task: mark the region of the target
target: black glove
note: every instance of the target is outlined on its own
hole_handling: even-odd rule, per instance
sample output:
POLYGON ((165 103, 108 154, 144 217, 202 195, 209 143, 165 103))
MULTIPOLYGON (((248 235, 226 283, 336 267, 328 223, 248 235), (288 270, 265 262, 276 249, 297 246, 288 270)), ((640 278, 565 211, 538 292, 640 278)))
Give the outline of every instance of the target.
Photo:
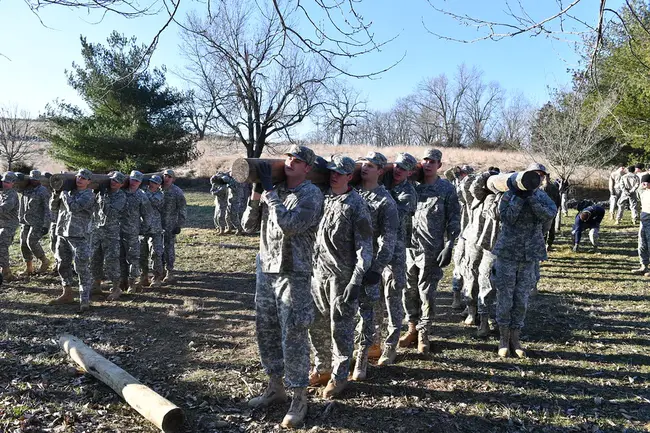
POLYGON ((44 227, 43 226, 41 235, 40 237, 42 238, 46 236, 49 232, 49 227, 44 227))
POLYGON ((263 161, 259 163, 257 170, 260 180, 262 186, 265 191, 271 191, 273 188, 272 176, 272 172, 271 165, 268 163, 263 161))
POLYGON ((514 194, 523 199, 525 199, 532 196, 534 194, 534 190, 516 190, 515 189, 514 194))
POLYGON ((172 232, 175 236, 176 235, 180 234, 181 230, 182 229, 178 226, 174 228, 172 232))
POLYGON ((363 278, 363 281, 362 281, 364 285, 373 285, 378 284, 381 280, 381 273, 374 271, 370 270, 368 271, 367 271, 363 278))
POLYGON ((261 183, 254 183, 252 187, 254 192, 258 194, 262 194, 264 191, 264 189, 261 183))
POLYGON ((453 243, 452 241, 448 241, 443 249, 439 254, 437 258, 438 265, 441 269, 449 265, 452 259, 453 243))
POLYGON ((360 286, 351 282, 346 286, 340 300, 348 304, 349 304, 357 300, 360 294, 361 286, 360 286))
POLYGON ((105 194, 106 194, 108 190, 108 185, 106 183, 102 183, 99 185, 99 189, 100 193, 105 194))

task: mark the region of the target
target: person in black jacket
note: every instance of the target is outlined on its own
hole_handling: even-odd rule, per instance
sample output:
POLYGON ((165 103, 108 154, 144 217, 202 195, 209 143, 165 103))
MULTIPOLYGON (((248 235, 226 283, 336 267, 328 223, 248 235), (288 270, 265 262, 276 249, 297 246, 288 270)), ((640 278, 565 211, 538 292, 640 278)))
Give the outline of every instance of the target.
POLYGON ((605 209, 602 207, 597 205, 593 205, 587 207, 577 214, 573 227, 572 232, 574 242, 573 251, 577 252, 579 248, 579 244, 581 239, 581 235, 584 230, 589 229, 589 238, 594 249, 597 250, 600 225, 605 215, 605 209))

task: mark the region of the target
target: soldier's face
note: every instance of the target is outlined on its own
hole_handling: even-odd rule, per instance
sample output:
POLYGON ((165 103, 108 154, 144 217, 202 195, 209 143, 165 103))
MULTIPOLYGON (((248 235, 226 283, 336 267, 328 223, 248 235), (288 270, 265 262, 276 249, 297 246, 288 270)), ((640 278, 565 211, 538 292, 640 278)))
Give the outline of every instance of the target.
POLYGON ((110 184, 110 188, 112 192, 116 191, 121 188, 122 184, 117 181, 113 179, 111 179, 110 184))
POLYGON ((76 179, 76 183, 77 189, 82 190, 86 189, 88 186, 90 182, 90 180, 88 179, 86 179, 80 176, 77 176, 76 179))
POLYGON ((12 182, 8 182, 2 181, 3 189, 8 190, 13 188, 14 187, 14 183, 12 182))
POLYGON ((161 185, 154 182, 149 182, 148 187, 149 191, 154 192, 158 191, 161 185))
POLYGON ((163 177, 163 182, 165 187, 168 187, 173 183, 174 179, 173 177, 167 174, 166 173, 163 177))
POLYGON ((287 177, 298 177, 305 176, 312 168, 305 162, 289 154, 285 160, 284 172, 287 177))
POLYGON ((348 185, 352 178, 352 175, 342 174, 331 170, 330 175, 330 187, 333 189, 338 190, 342 189, 348 185))
POLYGON ((425 159, 421 161, 422 168, 425 174, 425 175, 429 175, 432 176, 437 174, 438 169, 442 166, 441 162, 437 160, 425 159))
POLYGON ((134 179, 130 179, 129 182, 129 189, 132 191, 134 191, 140 187, 141 183, 142 182, 134 179))
POLYGON ((371 181, 376 181, 383 172, 383 169, 381 169, 376 165, 368 161, 363 161, 361 168, 361 179, 371 181))
POLYGON ((393 175, 394 183, 398 184, 402 182, 412 175, 413 171, 409 171, 405 170, 397 165, 394 165, 393 171, 393 175))

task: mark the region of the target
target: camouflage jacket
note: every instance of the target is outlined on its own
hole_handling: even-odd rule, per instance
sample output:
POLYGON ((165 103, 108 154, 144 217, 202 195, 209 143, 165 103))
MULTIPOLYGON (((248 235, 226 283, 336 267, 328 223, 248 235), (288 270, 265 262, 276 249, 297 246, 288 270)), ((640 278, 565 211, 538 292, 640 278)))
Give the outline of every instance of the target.
POLYGON ((479 236, 477 243, 480 247, 489 251, 492 251, 496 243, 500 230, 500 221, 498 207, 503 193, 499 193, 497 194, 489 194, 485 199, 482 207, 483 229, 479 236))
POLYGON ((49 227, 51 220, 49 205, 49 201, 51 195, 48 189, 44 185, 39 185, 34 188, 27 188, 23 190, 20 202, 19 218, 20 223, 35 227, 49 227))
POLYGON ((392 259, 396 244, 399 224, 397 206, 391 195, 382 184, 371 191, 359 191, 360 196, 367 202, 369 208, 372 221, 373 235, 373 244, 374 258, 370 270, 381 273, 385 267, 389 264, 392 259))
POLYGON ((407 180, 399 184, 393 186, 390 190, 391 195, 396 203, 398 215, 398 227, 396 245, 396 249, 404 250, 411 246, 412 226, 412 219, 416 209, 417 203, 417 194, 413 185, 407 180))
POLYGON ((55 191, 54 191, 51 196, 49 203, 50 214, 51 218, 51 223, 56 223, 58 219, 58 214, 60 209, 61 201, 60 193, 55 191))
POLYGON ((323 216, 318 228, 314 257, 315 267, 320 270, 323 275, 333 274, 340 277, 344 281, 348 281, 358 285, 362 284, 363 277, 371 265, 373 257, 373 233, 370 212, 366 203, 354 189, 350 189, 347 193, 339 195, 333 195, 330 190, 325 196, 323 216))
POLYGON ((16 228, 19 224, 19 219, 18 217, 20 205, 18 195, 14 188, 7 190, 0 190, 0 228, 16 228))
POLYGON ((186 206, 186 200, 183 192, 179 187, 173 184, 167 189, 163 189, 164 205, 163 203, 162 219, 163 229, 167 232, 172 232, 177 227, 183 227, 185 224, 187 215, 186 206))
POLYGON ((412 247, 416 255, 427 254, 437 257, 444 247, 445 235, 448 241, 454 241, 460 234, 460 206, 455 189, 451 183, 445 179, 439 178, 432 184, 421 183, 416 186, 417 200, 417 207, 413 222, 412 247))
POLYGON ((619 183, 621 178, 623 174, 619 167, 617 169, 610 173, 608 180, 608 188, 610 192, 611 195, 616 195, 620 191, 620 187, 619 183))
POLYGON ((163 233, 162 220, 162 214, 164 203, 163 191, 159 190, 155 192, 146 191, 146 195, 149 201, 149 207, 148 211, 149 215, 149 229, 146 234, 163 233))
POLYGON ((95 218, 96 227, 100 229, 103 236, 108 238, 119 239, 120 235, 122 215, 126 205, 126 194, 121 188, 114 192, 108 191, 105 192, 101 191, 96 195, 97 203, 97 208, 95 218))
POLYGON ((287 188, 285 182, 276 185, 274 190, 263 194, 261 201, 250 200, 242 219, 242 226, 243 230, 250 233, 260 230, 260 251, 259 258, 262 272, 269 273, 293 272, 300 273, 312 273, 313 248, 316 238, 316 233, 322 213, 323 196, 320 190, 309 181, 304 181, 294 189, 287 188))
POLYGON ((146 194, 143 190, 138 188, 134 191, 125 190, 126 204, 122 213, 121 230, 121 234, 133 235, 137 235, 146 233, 149 230, 150 222, 149 202, 146 194))
POLYGON ((228 194, 228 188, 226 184, 224 183, 212 183, 211 186, 210 193, 217 199, 222 200, 226 198, 228 194))
POLYGON ((85 238, 91 233, 91 223, 93 211, 95 207, 95 196, 92 190, 87 189, 83 190, 63 191, 59 194, 60 202, 56 231, 56 236, 85 238))
POLYGON ((630 196, 634 194, 640 185, 640 179, 636 174, 632 173, 628 173, 620 177, 619 183, 619 187, 623 196, 630 196))
POLYGON ((547 181, 541 184, 539 188, 540 190, 545 192, 551 199, 556 205, 557 208, 561 205, 561 197, 559 189, 553 182, 547 181))
POLYGON ((553 219, 557 213, 557 207, 546 193, 538 189, 530 197, 522 198, 509 191, 504 193, 499 206, 499 212, 501 223, 501 230, 495 246, 492 252, 497 256, 512 261, 534 261, 547 260, 547 256, 542 226, 546 222, 553 219))

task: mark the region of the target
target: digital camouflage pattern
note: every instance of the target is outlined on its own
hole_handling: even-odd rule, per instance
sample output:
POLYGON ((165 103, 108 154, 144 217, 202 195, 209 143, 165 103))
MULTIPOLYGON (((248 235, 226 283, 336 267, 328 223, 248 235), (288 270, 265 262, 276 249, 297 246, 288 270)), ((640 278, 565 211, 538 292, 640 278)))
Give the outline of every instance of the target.
POLYGON ((226 218, 226 212, 228 204, 228 187, 222 177, 224 173, 219 173, 213 177, 219 178, 217 182, 212 182, 210 192, 215 197, 215 206, 214 217, 213 217, 215 228, 223 230, 227 229, 226 218))
POLYGON ((59 211, 60 205, 61 203, 60 194, 55 191, 51 194, 49 205, 51 219, 50 226, 50 249, 53 255, 54 253, 55 255, 57 238, 56 229, 59 211))
POLYGON ((18 215, 20 206, 17 192, 13 188, 8 190, 0 189, 0 267, 4 269, 10 265, 9 258, 9 248, 12 242, 19 223, 18 215))
POLYGON ((149 229, 145 234, 141 240, 141 245, 140 264, 143 274, 147 275, 150 269, 157 275, 162 276, 163 270, 163 262, 162 264, 164 250, 163 237, 162 214, 164 203, 163 191, 159 190, 155 192, 146 191, 146 195, 149 203, 148 210, 150 224, 149 229))
POLYGON ((96 196, 97 203, 95 217, 94 216, 95 226, 91 242, 91 271, 93 280, 101 280, 105 277, 112 282, 119 280, 120 276, 118 264, 120 256, 120 238, 122 217, 122 213, 126 205, 126 196, 124 190, 120 189, 114 192, 110 191, 100 191, 96 196))
POLYGON ((632 215, 632 219, 635 224, 638 220, 638 198, 637 191, 640 185, 640 178, 634 173, 629 173, 622 175, 619 181, 619 187, 621 191, 620 197, 618 203, 618 209, 615 221, 620 222, 623 218, 625 207, 629 207, 632 215))
POLYGON ((371 265, 373 257, 373 235, 370 213, 366 203, 355 190, 351 189, 346 194, 334 195, 330 192, 325 195, 323 216, 318 229, 314 254, 314 276, 312 280, 312 295, 317 309, 314 322, 309 331, 316 371, 322 373, 331 371, 337 381, 347 381, 354 344, 355 320, 358 308, 358 300, 345 304, 341 298, 347 285, 351 283, 361 286, 364 275, 371 265))
MULTIPOLYGON (((164 242, 163 264, 167 270, 173 270, 175 262, 175 248, 176 234, 173 233, 176 228, 181 228, 185 226, 187 216, 186 201, 183 191, 176 184, 172 184, 167 188, 162 188, 164 200, 162 215, 161 213, 164 232, 163 238, 164 242)), ((169 170, 172 176, 173 172, 169 170)))
POLYGON ((491 279, 492 269, 496 257, 492 252, 500 230, 500 224, 498 208, 502 193, 496 194, 492 193, 486 197, 483 206, 483 220, 484 218, 483 230, 478 240, 478 244, 483 250, 482 257, 479 265, 478 278, 479 289, 478 298, 478 314, 489 314, 489 318, 496 318, 495 303, 495 291, 491 279))
POLYGON ((237 231, 241 230, 241 219, 245 205, 245 201, 248 195, 247 190, 244 184, 237 181, 230 176, 230 182, 228 182, 228 187, 227 208, 225 218, 226 218, 227 226, 232 229, 237 231))
POLYGON ((121 228, 120 269, 121 278, 123 279, 139 277, 141 273, 140 264, 140 254, 141 250, 140 241, 140 236, 144 234, 149 230, 151 214, 149 211, 150 205, 146 194, 143 190, 138 188, 134 191, 125 190, 126 204, 122 213, 121 228))
POLYGON ((45 258, 45 253, 40 243, 40 239, 48 232, 51 218, 49 206, 50 193, 47 188, 42 185, 36 185, 38 186, 25 188, 22 193, 20 200, 19 218, 21 226, 20 243, 22 256, 25 261, 32 261, 34 256, 40 259, 45 258))

